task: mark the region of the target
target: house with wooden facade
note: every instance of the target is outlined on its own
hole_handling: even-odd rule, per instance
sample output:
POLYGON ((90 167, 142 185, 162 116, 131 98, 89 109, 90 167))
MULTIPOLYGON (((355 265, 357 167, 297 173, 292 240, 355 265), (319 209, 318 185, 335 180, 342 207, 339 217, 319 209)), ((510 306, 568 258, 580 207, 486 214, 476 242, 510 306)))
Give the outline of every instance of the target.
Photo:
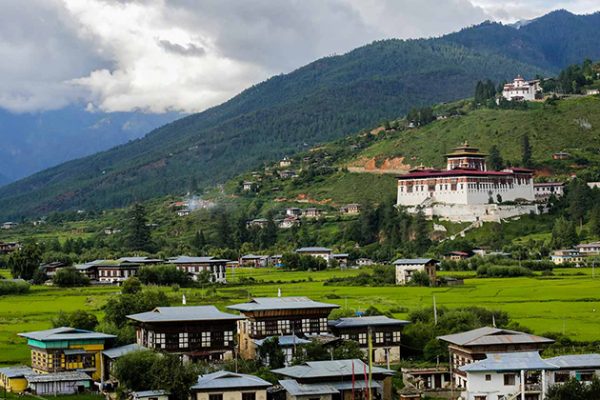
POLYGON ((212 257, 201 257, 179 256, 179 257, 168 259, 167 264, 173 265, 178 269, 185 272, 191 276, 193 280, 197 280, 199 275, 205 271, 210 273, 210 281, 214 283, 226 283, 226 267, 229 260, 219 259, 212 257))
POLYGON ((267 267, 269 264, 270 257, 265 255, 246 254, 239 258, 239 266, 243 267, 262 268, 267 267))
POLYGON ((366 316, 360 317, 340 318, 336 320, 331 320, 328 324, 332 333, 336 336, 344 340, 352 340, 358 343, 365 354, 368 354, 368 337, 371 333, 371 338, 373 350, 373 361, 378 364, 386 364, 389 369, 390 363, 396 363, 400 361, 400 354, 401 332, 404 327, 410 323, 409 321, 395 319, 384 316, 366 316))
POLYGON ((42 331, 20 333, 19 336, 27 339, 27 343, 31 351, 31 366, 34 372, 44 374, 62 372, 82 371, 88 374, 93 380, 101 380, 101 352, 112 343, 116 336, 68 327, 61 327, 42 331))
POLYGON ((0 254, 8 254, 19 249, 21 247, 20 243, 16 242, 4 242, 0 241, 0 254))
POLYGON ((116 260, 104 260, 93 266, 92 271, 97 268, 98 276, 98 280, 100 283, 115 284, 119 284, 121 283, 130 277, 136 276, 141 266, 142 265, 135 263, 127 262, 123 262, 116 260))
POLYGON ((465 332, 441 336, 437 338, 447 343, 450 356, 450 365, 452 373, 452 377, 455 387, 460 388, 466 387, 467 383, 467 375, 465 369, 461 367, 477 361, 486 359, 489 354, 516 352, 529 352, 534 351, 538 352, 554 342, 554 340, 526 333, 504 329, 488 327, 484 327, 465 332))
POLYGON ((191 400, 267 400, 267 390, 272 384, 256 376, 226 371, 215 372, 199 376, 197 382, 190 388, 191 396, 191 400))
POLYGON ((209 360, 213 361, 228 360, 232 358, 235 346, 235 338, 238 321, 243 320, 240 316, 222 312, 212 306, 167 307, 158 307, 151 311, 127 316, 136 326, 136 343, 144 347, 181 355, 190 360, 209 360))
POLYGON ((258 345, 255 341, 273 336, 294 335, 301 338, 308 335, 317 335, 328 332, 328 316, 333 309, 339 308, 339 305, 317 302, 305 297, 273 297, 271 298, 255 298, 248 302, 229 306, 229 309, 239 311, 246 319, 240 321, 238 327, 240 354, 244 359, 256 359, 258 345))
POLYGON ((415 272, 424 272, 428 275, 431 285, 435 285, 436 279, 436 273, 439 262, 438 260, 425 258, 417 258, 415 259, 398 259, 393 262, 395 268, 396 282, 397 285, 404 285, 410 283, 412 277, 415 272))

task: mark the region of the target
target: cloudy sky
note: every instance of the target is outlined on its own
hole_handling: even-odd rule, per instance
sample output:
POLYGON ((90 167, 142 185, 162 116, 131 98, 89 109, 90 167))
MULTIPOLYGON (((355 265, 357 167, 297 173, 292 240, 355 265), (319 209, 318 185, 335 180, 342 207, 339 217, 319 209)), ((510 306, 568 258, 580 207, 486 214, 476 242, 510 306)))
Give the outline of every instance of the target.
POLYGON ((235 0, 26 0, 0 0, 0 107, 15 112, 32 112, 60 108, 73 103, 86 104, 89 110, 162 112, 173 111, 195 112, 220 103, 247 87, 274 74, 286 73, 319 57, 342 53, 377 39, 429 37, 447 33, 488 19, 509 22, 536 17, 557 8, 565 8, 576 13, 590 13, 599 9, 598 0, 235 0))

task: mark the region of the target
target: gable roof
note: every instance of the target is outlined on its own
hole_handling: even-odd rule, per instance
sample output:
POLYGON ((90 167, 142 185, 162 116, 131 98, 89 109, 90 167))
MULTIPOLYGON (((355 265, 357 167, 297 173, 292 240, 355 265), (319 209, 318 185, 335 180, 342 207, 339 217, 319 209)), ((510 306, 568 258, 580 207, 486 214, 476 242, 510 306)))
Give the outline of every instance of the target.
POLYGON ((265 297, 263 298, 253 298, 250 302, 237 304, 228 306, 227 308, 244 312, 245 311, 283 310, 307 309, 314 308, 325 308, 330 309, 339 308, 339 305, 313 301, 307 297, 265 297))
POLYGON ((505 371, 530 370, 551 370, 557 368, 546 360, 543 360, 538 352, 533 351, 531 352, 494 353, 490 354, 486 354, 486 359, 459 367, 460 371, 469 372, 505 371))
POLYGON ((79 371, 67 371, 63 372, 58 372, 43 374, 36 374, 28 375, 25 377, 29 383, 59 382, 84 381, 91 381, 92 379, 90 376, 83 372, 79 371))
POLYGON ((370 326, 390 326, 405 325, 410 324, 410 321, 394 319, 382 315, 377 316, 351 317, 346 317, 335 320, 331 320, 328 322, 329 326, 337 328, 367 327, 370 326))
POLYGON ((218 371, 216 372, 198 376, 198 382, 191 387, 192 390, 201 391, 207 391, 217 389, 257 388, 266 388, 272 386, 270 383, 258 377, 252 375, 237 373, 226 371, 218 371))
POLYGON ((265 341, 277 337, 279 345, 283 347, 288 346, 299 345, 311 343, 311 341, 306 339, 299 338, 298 336, 292 335, 283 335, 279 336, 270 336, 263 339, 256 339, 252 341, 259 346, 262 346, 265 341))
POLYGON ((581 354, 577 355, 566 355, 545 359, 545 361, 553 365, 557 368, 561 369, 580 368, 600 368, 600 354, 581 354))
POLYGON ((398 259, 393 262, 393 265, 420 265, 430 263, 430 262, 439 263, 439 261, 435 259, 425 258, 416 258, 414 259, 398 259))
POLYGON ((309 252, 307 253, 318 252, 331 252, 333 251, 329 248, 321 247, 303 247, 296 249, 297 254, 298 253, 302 253, 309 252))
POLYGON ((141 322, 164 322, 187 321, 203 321, 226 320, 240 320, 244 318, 240 316, 222 312, 212 305, 206 306, 192 306, 170 307, 158 307, 151 311, 137 314, 128 315, 127 318, 141 322))
MULTIPOLYGON (((366 364, 359 359, 350 360, 342 360, 320 361, 307 362, 303 364, 272 370, 273 373, 294 378, 338 378, 342 376, 352 375, 353 363, 355 374, 360 374, 366 368, 366 364)), ((372 374, 377 374, 394 375, 393 371, 384 368, 376 367, 372 367, 372 374)))
POLYGON ((34 373, 33 369, 27 366, 11 366, 13 367, 8 367, 0 368, 0 376, 4 376, 7 378, 15 378, 22 377, 27 375, 34 374, 34 373))
POLYGON ((115 359, 135 351, 146 350, 146 348, 136 343, 130 344, 118 347, 115 347, 108 350, 103 350, 102 354, 111 359, 115 359))
POLYGON ((116 338, 116 336, 102 333, 67 327, 61 327, 42 331, 37 331, 25 333, 19 333, 18 336, 33 340, 44 341, 78 340, 91 340, 89 339, 103 340, 116 338))
POLYGON ((225 262, 230 260, 219 259, 209 256, 196 257, 186 256, 179 256, 174 258, 170 258, 166 263, 175 264, 189 264, 204 263, 208 263, 225 262))
POLYGON ((327 384, 302 384, 292 379, 286 380, 279 380, 279 384, 292 396, 315 396, 333 394, 337 394, 340 392, 331 385, 327 384))
POLYGON ((521 344, 530 343, 549 344, 554 343, 554 340, 526 333, 504 329, 488 327, 482 327, 470 331, 436 337, 438 339, 453 344, 461 346, 493 345, 497 344, 521 344))

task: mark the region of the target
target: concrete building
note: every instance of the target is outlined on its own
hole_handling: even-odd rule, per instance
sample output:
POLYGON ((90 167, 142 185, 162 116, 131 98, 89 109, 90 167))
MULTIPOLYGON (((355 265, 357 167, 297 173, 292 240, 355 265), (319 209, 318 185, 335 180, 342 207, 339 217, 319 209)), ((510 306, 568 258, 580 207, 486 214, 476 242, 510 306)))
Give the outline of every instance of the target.
POLYGON ((560 199, 564 194, 564 188, 565 184, 562 182, 544 182, 542 183, 534 183, 534 196, 537 201, 546 201, 553 196, 560 199))
POLYGON ((256 376, 225 371, 220 371, 199 376, 197 383, 190 388, 192 400, 267 400, 267 390, 272 384, 256 376))
POLYGON ((34 373, 33 369, 27 366, 14 366, 8 367, 0 368, 0 388, 4 388, 7 392, 16 393, 20 393, 24 392, 27 388, 28 384, 26 377, 28 375, 33 375, 34 373))
POLYGON ((193 280, 197 280, 200 273, 208 272, 212 283, 227 283, 226 275, 227 271, 226 265, 229 260, 219 259, 212 257, 200 257, 180 256, 175 258, 170 258, 167 262, 167 264, 173 265, 178 269, 190 275, 193 280))
POLYGON ((557 265, 568 264, 579 264, 584 262, 587 255, 582 253, 576 249, 562 249, 554 251, 551 255, 551 259, 553 263, 557 265))
POLYGON ((440 261, 434 259, 420 258, 416 259, 398 259, 393 262, 394 267, 395 265, 396 283, 398 285, 404 285, 410 282, 413 274, 416 272, 426 272, 429 278, 431 285, 435 285, 436 279, 436 271, 440 261))

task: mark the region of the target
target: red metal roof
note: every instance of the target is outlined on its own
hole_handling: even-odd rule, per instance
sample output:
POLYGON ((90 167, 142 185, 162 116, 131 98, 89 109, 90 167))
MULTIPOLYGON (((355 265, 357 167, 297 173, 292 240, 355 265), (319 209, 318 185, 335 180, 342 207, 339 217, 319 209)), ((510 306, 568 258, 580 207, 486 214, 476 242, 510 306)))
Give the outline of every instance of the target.
MULTIPOLYGON (((433 178, 441 177, 464 176, 477 176, 481 177, 494 176, 501 176, 508 177, 513 175, 513 172, 503 171, 485 171, 470 169, 437 170, 431 169, 429 170, 421 170, 401 175, 396 178, 401 179, 433 178)), ((517 171, 521 173, 526 171, 517 171)))

